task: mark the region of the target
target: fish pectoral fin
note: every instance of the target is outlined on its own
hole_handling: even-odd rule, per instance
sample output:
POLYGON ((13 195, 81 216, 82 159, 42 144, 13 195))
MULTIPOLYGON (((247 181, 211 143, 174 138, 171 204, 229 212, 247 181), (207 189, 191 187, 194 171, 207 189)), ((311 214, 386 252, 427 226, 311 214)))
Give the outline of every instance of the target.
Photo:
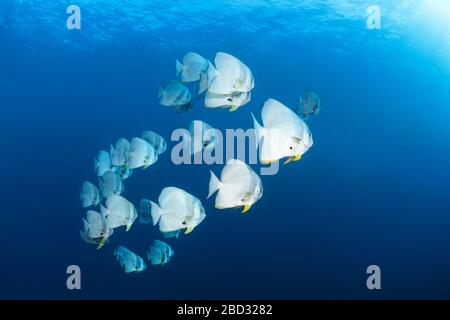
POLYGON ((242 212, 243 213, 245 213, 249 211, 251 207, 251 205, 246 204, 245 206, 244 204, 244 208, 242 212))
POLYGON ((191 233, 194 229, 193 227, 189 227, 187 228, 186 229, 185 234, 187 234, 191 233))
POLYGON ((98 244, 98 245, 96 249, 99 250, 104 246, 106 242, 106 238, 102 238, 102 239, 98 244))
POLYGON ((237 110, 238 108, 238 106, 234 105, 230 107, 229 112, 233 112, 237 110))
POLYGON ((285 165, 293 161, 299 161, 301 159, 301 155, 299 154, 296 155, 291 157, 289 157, 289 159, 284 162, 284 166, 285 165))
POLYGON ((126 232, 127 232, 131 229, 131 225, 126 225, 126 232))

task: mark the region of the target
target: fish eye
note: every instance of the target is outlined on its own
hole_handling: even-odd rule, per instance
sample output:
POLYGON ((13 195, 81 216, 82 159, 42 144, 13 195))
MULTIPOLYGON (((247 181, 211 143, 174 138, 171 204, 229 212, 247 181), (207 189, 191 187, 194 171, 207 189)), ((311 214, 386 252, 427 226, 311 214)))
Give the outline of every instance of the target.
POLYGON ((291 150, 294 148, 291 146, 288 148, 291 150))
POLYGON ((186 225, 186 221, 184 221, 183 220, 182 225, 186 225))
POLYGON ((241 202, 244 202, 244 200, 245 199, 241 198, 241 202))

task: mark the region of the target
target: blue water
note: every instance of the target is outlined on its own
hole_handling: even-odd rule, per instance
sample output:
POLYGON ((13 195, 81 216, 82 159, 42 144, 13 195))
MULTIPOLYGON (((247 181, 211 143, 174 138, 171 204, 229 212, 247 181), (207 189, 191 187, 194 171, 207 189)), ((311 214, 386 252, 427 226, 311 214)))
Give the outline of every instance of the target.
POLYGON ((366 29, 366 1, 170 1, 75 1, 82 9, 82 30, 67 30, 66 23, 68 1, 0 1, 0 126, 1 164, 0 299, 76 299, 113 298, 166 299, 204 298, 349 299, 450 298, 450 22, 450 4, 445 0, 407 1, 378 0, 382 10, 382 30, 366 29), (173 129, 187 127, 192 119, 201 119, 220 129, 252 127, 251 112, 259 115, 263 102, 272 97, 289 106, 295 106, 302 91, 312 87, 321 97, 322 111, 308 121, 316 143, 300 161, 283 167, 276 176, 263 176, 264 195, 245 216, 238 210, 216 210, 212 199, 206 200, 210 169, 219 174, 221 165, 173 165, 169 156, 173 141, 155 165, 132 176, 125 184, 124 196, 137 205, 141 197, 156 200, 163 186, 180 186, 203 201, 208 216, 193 233, 171 242, 176 254, 165 267, 150 267, 141 274, 126 275, 112 255, 115 247, 122 245, 143 256, 153 240, 161 237, 157 228, 136 223, 129 233, 118 229, 101 251, 81 241, 78 233, 84 213, 77 194, 83 180, 95 181, 93 162, 96 153, 122 137, 131 138, 148 129, 162 134, 169 142, 173 129), (234 113, 197 106, 192 112, 179 114, 159 105, 156 96, 158 86, 175 77, 175 60, 192 50, 212 60, 217 51, 229 52, 243 61, 252 69, 256 83, 251 102, 234 113), (82 269, 82 290, 66 289, 66 268, 73 263, 82 269), (368 291, 366 268, 373 264, 381 266, 381 290, 368 291))

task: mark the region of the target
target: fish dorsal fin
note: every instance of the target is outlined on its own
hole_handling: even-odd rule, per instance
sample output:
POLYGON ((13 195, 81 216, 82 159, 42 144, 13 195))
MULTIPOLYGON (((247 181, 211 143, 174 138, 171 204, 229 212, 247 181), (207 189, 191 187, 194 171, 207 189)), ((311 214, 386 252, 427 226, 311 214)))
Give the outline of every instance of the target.
POLYGON ((261 116, 263 121, 263 126, 268 127, 278 126, 281 124, 285 124, 289 123, 300 122, 300 119, 292 110, 281 103, 273 99, 268 99, 264 104, 261 112, 261 116))
POLYGON ((180 63, 177 59, 176 62, 176 76, 179 77, 183 71, 183 67, 184 67, 182 63, 180 63))
POLYGON ((237 159, 230 159, 225 166, 222 171, 221 175, 221 179, 222 183, 235 183, 239 180, 244 180, 249 176, 251 175, 251 171, 250 167, 243 162, 237 159))
POLYGON ((189 52, 184 56, 183 60, 183 64, 185 64, 202 61, 205 60, 202 56, 194 52, 189 52))

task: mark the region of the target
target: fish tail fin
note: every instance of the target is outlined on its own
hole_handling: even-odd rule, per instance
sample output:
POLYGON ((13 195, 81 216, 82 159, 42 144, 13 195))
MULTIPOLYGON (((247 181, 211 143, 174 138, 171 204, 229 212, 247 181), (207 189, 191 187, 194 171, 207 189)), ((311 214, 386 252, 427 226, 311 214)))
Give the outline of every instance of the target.
POLYGON ((164 90, 160 85, 158 88, 158 98, 161 98, 164 92, 164 90))
POLYGON ((97 159, 95 159, 94 166, 95 170, 97 170, 99 165, 99 163, 97 159))
POLYGON ((181 64, 177 59, 176 62, 176 76, 178 77, 183 71, 183 64, 181 64))
POLYGON ((82 218, 83 228, 83 230, 79 230, 80 234, 82 240, 85 240, 88 231, 89 225, 86 219, 82 218))
POLYGON ((88 230, 89 226, 89 224, 87 220, 83 218, 82 217, 83 226, 85 230, 88 230))
POLYGON ((191 104, 192 108, 194 108, 197 100, 199 99, 198 87, 199 85, 194 83, 193 88, 191 92, 192 97, 191 100, 191 104))
POLYGON ((210 176, 209 186, 209 190, 208 194, 207 199, 216 191, 221 187, 221 182, 217 177, 212 171, 210 171, 211 177, 210 176))
POLYGON ((98 183, 99 185, 98 184, 100 192, 101 194, 104 188, 104 184, 105 184, 102 179, 98 179, 98 183))
POLYGON ((216 69, 211 62, 209 62, 207 72, 207 83, 209 84, 217 77, 218 73, 216 69))
POLYGON ((151 218, 152 216, 153 225, 156 225, 160 219, 162 215, 163 211, 158 204, 154 203, 155 202, 150 201, 151 207, 151 218))
POLYGON ((106 208, 102 205, 100 205, 100 212, 103 219, 106 219, 109 213, 107 209, 108 208, 106 208))
POLYGON ((196 99, 192 99, 190 103, 189 102, 189 106, 190 104, 189 109, 194 109, 196 105, 196 101, 198 101, 196 99))
POLYGON ((139 222, 144 224, 149 223, 142 217, 144 216, 146 217, 151 216, 151 212, 150 201, 147 199, 142 199, 140 202, 140 207, 139 222))
POLYGON ((256 140, 258 143, 263 136, 263 128, 260 124, 256 119, 253 113, 251 113, 253 120, 253 124, 255 132, 256 138, 256 140))
POLYGON ((208 77, 206 73, 202 73, 200 76, 200 79, 198 89, 198 95, 200 95, 206 91, 208 89, 209 85, 208 81, 208 77))

